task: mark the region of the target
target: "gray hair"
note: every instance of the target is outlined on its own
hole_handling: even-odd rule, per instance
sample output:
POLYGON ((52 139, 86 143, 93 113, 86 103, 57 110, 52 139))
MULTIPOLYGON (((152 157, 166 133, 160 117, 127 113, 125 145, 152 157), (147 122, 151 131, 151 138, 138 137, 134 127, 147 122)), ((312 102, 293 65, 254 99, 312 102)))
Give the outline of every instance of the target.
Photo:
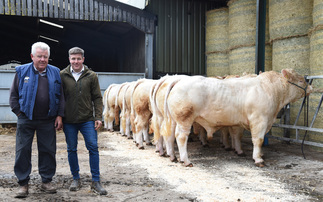
POLYGON ((46 43, 42 42, 37 42, 33 44, 31 50, 31 54, 34 55, 36 54, 36 49, 39 48, 42 50, 48 51, 48 57, 50 54, 50 48, 46 43))
POLYGON ((84 56, 84 50, 78 47, 74 47, 70 49, 69 52, 69 56, 75 54, 81 54, 83 58, 84 56))

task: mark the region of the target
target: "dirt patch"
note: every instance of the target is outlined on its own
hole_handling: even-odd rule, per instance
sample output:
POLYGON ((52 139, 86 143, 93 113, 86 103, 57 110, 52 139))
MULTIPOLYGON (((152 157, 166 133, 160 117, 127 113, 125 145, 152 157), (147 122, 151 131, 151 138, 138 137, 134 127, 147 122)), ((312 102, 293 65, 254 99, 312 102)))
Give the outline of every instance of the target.
MULTIPOLYGON (((58 187, 58 194, 46 194, 40 191, 39 187, 40 179, 37 166, 37 148, 35 142, 33 146, 32 171, 30 185, 30 195, 24 200, 29 201, 136 201, 323 201, 323 157, 322 152, 313 151, 308 146, 303 147, 307 158, 303 158, 299 144, 287 144, 269 138, 269 146, 263 147, 267 167, 261 168, 256 167, 252 159, 252 144, 249 136, 244 136, 242 145, 247 157, 238 157, 233 151, 226 151, 222 148, 217 135, 209 143, 209 147, 203 147, 195 136, 193 142, 188 142, 189 158, 195 166, 191 168, 184 167, 179 163, 173 163, 167 158, 159 157, 154 146, 145 146, 145 150, 140 150, 134 145, 133 141, 121 136, 117 133, 101 131, 99 135, 101 181, 108 192, 108 196, 98 196, 90 191, 91 178, 89 168, 88 154, 81 135, 78 148, 80 171, 83 186, 79 192, 68 192, 71 179, 67 158, 65 138, 63 133, 57 134, 57 170, 54 180, 58 187)), ((13 198, 17 188, 17 181, 13 171, 15 148, 15 137, 14 130, 4 134, 3 130, 0 131, 0 153, 1 157, 0 168, 0 196, 3 201, 22 201, 13 198)))

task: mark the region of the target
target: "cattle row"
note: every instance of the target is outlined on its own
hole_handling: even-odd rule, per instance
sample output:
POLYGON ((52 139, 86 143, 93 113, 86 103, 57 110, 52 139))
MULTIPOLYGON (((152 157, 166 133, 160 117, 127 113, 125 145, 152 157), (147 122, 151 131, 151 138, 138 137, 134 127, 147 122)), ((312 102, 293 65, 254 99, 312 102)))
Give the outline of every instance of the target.
POLYGON ((224 78, 213 78, 201 76, 167 75, 157 80, 143 79, 136 81, 110 85, 106 90, 103 97, 104 107, 104 127, 112 132, 114 124, 120 125, 120 134, 133 138, 139 149, 144 149, 143 142, 151 144, 148 134, 154 133, 153 143, 160 156, 169 156, 172 161, 177 161, 174 150, 175 138, 178 148, 181 162, 186 166, 192 166, 187 154, 187 140, 193 126, 194 133, 198 134, 203 145, 207 144, 207 139, 211 139, 217 130, 221 130, 222 140, 225 148, 230 148, 228 137, 231 136, 231 145, 238 155, 244 155, 241 146, 241 140, 244 129, 250 130, 253 146, 253 158, 257 166, 264 167, 261 148, 265 135, 271 128, 279 111, 287 104, 295 101, 312 92, 312 87, 308 85, 303 77, 291 69, 283 69, 280 73, 272 71, 262 73, 258 75, 248 75, 240 77, 232 76, 224 78))

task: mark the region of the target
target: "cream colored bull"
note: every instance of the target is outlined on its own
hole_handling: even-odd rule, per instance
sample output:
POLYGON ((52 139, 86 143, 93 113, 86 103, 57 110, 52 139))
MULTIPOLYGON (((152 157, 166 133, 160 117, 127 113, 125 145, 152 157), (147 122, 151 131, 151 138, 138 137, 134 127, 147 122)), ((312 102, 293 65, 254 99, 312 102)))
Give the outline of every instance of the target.
POLYGON ((118 90, 121 85, 119 84, 111 84, 105 91, 103 97, 103 103, 104 109, 103 113, 104 123, 104 128, 108 130, 109 131, 114 131, 113 126, 114 120, 117 126, 118 124, 119 126, 119 118, 117 117, 116 121, 115 118, 115 101, 118 90))
POLYGON ((149 138, 148 129, 149 125, 149 121, 152 115, 149 96, 151 87, 157 82, 156 80, 148 79, 141 79, 139 80, 138 80, 134 88, 131 98, 131 117, 133 124, 133 133, 134 139, 139 149, 144 149, 143 140, 146 142, 146 145, 152 145, 152 144, 149 138))
POLYGON ((193 166, 188 158, 187 149, 187 140, 193 123, 197 122, 206 129, 208 138, 212 137, 214 132, 218 129, 225 126, 240 126, 251 131, 253 146, 253 158, 257 166, 264 167, 261 148, 265 135, 271 128, 280 109, 287 104, 295 101, 299 99, 312 91, 312 87, 307 85, 303 77, 290 69, 285 69, 278 73, 273 71, 269 72, 265 72, 256 77, 248 78, 221 80, 197 76, 190 77, 187 79, 182 79, 171 89, 167 90, 165 101, 165 119, 167 119, 165 127, 166 135, 171 135, 171 131, 175 129, 175 135, 180 155, 180 160, 183 161, 185 166, 193 166))

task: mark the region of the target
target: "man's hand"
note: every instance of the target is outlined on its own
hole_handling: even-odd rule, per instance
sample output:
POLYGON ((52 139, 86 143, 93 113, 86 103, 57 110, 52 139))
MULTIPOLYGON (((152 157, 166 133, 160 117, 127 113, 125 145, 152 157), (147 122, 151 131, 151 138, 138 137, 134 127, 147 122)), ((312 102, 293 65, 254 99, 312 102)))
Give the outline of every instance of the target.
POLYGON ((102 125, 102 121, 98 120, 96 120, 95 123, 95 130, 98 130, 102 125))
POLYGON ((62 117, 61 116, 57 116, 55 120, 55 129, 58 131, 62 129, 63 128, 62 117))

